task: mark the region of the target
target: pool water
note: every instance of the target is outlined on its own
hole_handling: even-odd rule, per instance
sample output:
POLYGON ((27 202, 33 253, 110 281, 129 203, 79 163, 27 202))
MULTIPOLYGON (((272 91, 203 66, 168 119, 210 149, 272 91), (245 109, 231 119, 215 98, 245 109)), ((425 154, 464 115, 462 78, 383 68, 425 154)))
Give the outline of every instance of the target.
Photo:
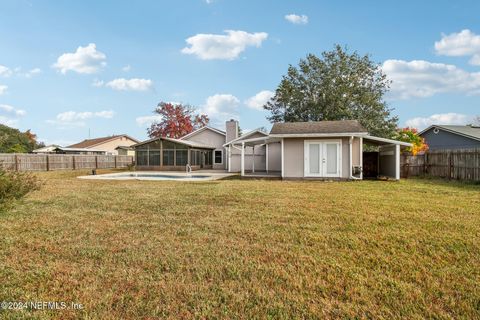
POLYGON ((124 172, 120 173, 103 174, 83 176, 79 177, 83 179, 102 180, 146 180, 163 181, 167 180, 186 181, 198 181, 215 180, 223 176, 216 174, 194 174, 188 175, 184 173, 177 172, 167 173, 163 172, 161 173, 139 172, 124 172))

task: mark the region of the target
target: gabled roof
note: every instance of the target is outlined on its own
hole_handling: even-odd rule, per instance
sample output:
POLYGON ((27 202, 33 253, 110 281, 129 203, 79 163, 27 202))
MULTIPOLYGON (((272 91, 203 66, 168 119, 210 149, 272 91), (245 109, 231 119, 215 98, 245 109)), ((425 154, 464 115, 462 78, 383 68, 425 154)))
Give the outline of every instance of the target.
POLYGON ((68 146, 68 148, 90 148, 103 143, 122 137, 125 137, 137 143, 139 142, 139 141, 125 134, 121 134, 123 135, 114 135, 110 136, 91 139, 86 139, 81 142, 68 146))
POLYGON ((142 145, 147 144, 156 140, 164 140, 168 141, 185 145, 191 147, 195 148, 208 149, 216 149, 216 147, 207 145, 193 141, 176 139, 173 138, 161 137, 159 138, 153 138, 136 144, 131 146, 131 147, 135 148, 142 145))
POLYGON ((223 131, 209 126, 205 126, 203 127, 198 129, 180 138, 180 140, 182 140, 188 138, 206 130, 209 130, 222 135, 226 136, 226 133, 223 131))
POLYGON ((226 146, 239 141, 245 140, 249 137, 257 133, 262 134, 265 136, 268 136, 268 133, 265 132, 259 128, 259 129, 252 130, 245 134, 224 144, 223 146, 226 146))
POLYGON ((434 128, 438 128, 449 132, 473 139, 478 140, 480 140, 480 126, 455 125, 432 125, 427 128, 423 130, 418 134, 421 135, 430 130, 434 128))
POLYGON ((300 122, 274 123, 269 135, 277 136, 290 135, 295 136, 295 135, 318 134, 344 134, 351 133, 360 134, 358 133, 366 134, 369 132, 356 120, 341 120, 339 121, 322 121, 300 122))

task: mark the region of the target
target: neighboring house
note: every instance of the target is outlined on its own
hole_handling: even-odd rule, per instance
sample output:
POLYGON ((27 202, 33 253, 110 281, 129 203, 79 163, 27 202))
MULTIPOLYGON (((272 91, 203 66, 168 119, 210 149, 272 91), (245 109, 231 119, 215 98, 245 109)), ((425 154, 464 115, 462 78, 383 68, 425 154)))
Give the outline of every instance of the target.
POLYGON ((185 170, 187 164, 191 165, 193 170, 202 169, 225 169, 231 172, 240 172, 242 176, 247 172, 263 171, 276 173, 283 178, 323 178, 346 179, 363 179, 362 171, 364 158, 363 149, 364 144, 378 146, 379 151, 366 159, 370 168, 374 167, 372 177, 384 176, 396 179, 400 179, 400 149, 411 146, 411 144, 394 140, 371 136, 356 120, 285 123, 275 123, 270 133, 254 130, 240 137, 238 135, 238 121, 231 120, 226 122, 226 131, 206 126, 179 139, 161 138, 151 139, 133 146, 136 151, 136 164, 139 169, 168 170, 185 170))
POLYGON ((115 135, 111 136, 92 139, 87 139, 79 143, 74 144, 67 147, 68 148, 92 149, 97 150, 101 150, 106 151, 107 154, 115 155, 119 153, 118 152, 117 147, 122 146, 129 147, 135 144, 139 143, 139 141, 127 135, 124 134, 120 135, 115 135))
POLYGON ((47 146, 33 150, 32 153, 41 154, 53 154, 57 152, 55 150, 61 146, 58 145, 49 145, 47 146))
POLYGON ((467 126, 455 125, 432 125, 419 133, 420 136, 424 138, 430 150, 443 149, 457 149, 480 148, 480 126, 466 125, 467 126))
POLYGON ((108 154, 106 150, 95 149, 91 148, 90 149, 84 148, 77 148, 63 147, 56 145, 50 145, 45 147, 33 150, 32 153, 39 154, 69 154, 92 155, 103 155, 108 154))

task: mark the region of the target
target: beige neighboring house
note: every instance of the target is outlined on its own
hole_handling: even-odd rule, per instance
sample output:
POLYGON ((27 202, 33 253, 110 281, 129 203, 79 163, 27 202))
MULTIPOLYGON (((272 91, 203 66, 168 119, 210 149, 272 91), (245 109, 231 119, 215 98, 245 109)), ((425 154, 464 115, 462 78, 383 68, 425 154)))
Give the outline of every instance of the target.
POLYGON ((125 134, 120 135, 116 135, 105 137, 91 139, 87 139, 81 142, 71 145, 66 148, 71 149, 76 149, 97 150, 101 150, 106 152, 106 154, 115 155, 119 154, 118 147, 129 147, 138 143, 139 141, 125 134))
POLYGON ((134 156, 135 156, 135 151, 133 147, 129 146, 119 146, 116 148, 118 156, 119 155, 134 156))
POLYGON ((137 167, 141 170, 185 170, 190 165, 193 170, 204 169, 221 169, 230 172, 239 172, 242 176, 248 173, 259 173, 264 172, 277 175, 284 179, 364 179, 363 168, 367 168, 371 178, 384 177, 400 180, 400 158, 401 148, 411 147, 410 143, 372 136, 355 120, 279 123, 275 123, 269 134, 258 129, 239 136, 237 120, 226 121, 225 131, 207 126, 197 130, 178 139, 164 138, 154 138, 135 145, 137 167), (379 151, 364 153, 363 145, 375 146, 379 151))

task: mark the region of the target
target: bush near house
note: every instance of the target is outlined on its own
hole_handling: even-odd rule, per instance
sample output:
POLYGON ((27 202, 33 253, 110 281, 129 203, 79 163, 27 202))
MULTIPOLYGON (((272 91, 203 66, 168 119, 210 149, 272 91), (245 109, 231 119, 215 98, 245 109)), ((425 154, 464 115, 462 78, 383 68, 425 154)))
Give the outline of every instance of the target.
POLYGON ((30 173, 23 172, 9 171, 5 170, 0 164, 0 212, 10 208, 19 200, 21 199, 29 193, 36 190, 40 189, 40 183, 38 178, 30 173))

